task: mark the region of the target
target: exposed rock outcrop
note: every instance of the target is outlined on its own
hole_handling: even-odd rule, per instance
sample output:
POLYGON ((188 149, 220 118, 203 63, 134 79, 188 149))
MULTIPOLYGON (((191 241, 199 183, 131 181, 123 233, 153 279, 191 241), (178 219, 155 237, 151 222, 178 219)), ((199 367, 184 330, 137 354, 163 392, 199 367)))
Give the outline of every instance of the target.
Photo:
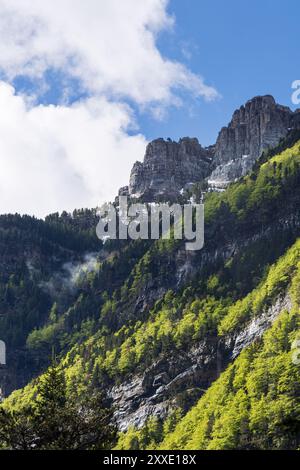
POLYGON ((274 304, 270 308, 263 312, 260 316, 256 317, 243 329, 238 333, 234 339, 233 347, 232 352, 232 358, 237 357, 244 348, 249 345, 258 338, 260 338, 265 331, 273 322, 282 311, 285 310, 290 311, 292 307, 291 297, 288 294, 282 298, 278 298, 274 304))
POLYGON ((285 138, 291 129, 300 129, 300 110, 293 112, 288 107, 277 104, 271 95, 255 97, 235 111, 229 125, 221 129, 215 145, 205 148, 201 146, 196 138, 184 138, 176 142, 169 140, 157 139, 148 144, 143 162, 135 162, 131 173, 129 186, 121 188, 119 194, 140 198, 148 202, 162 199, 175 200, 182 188, 188 188, 189 184, 199 182, 207 178, 212 189, 222 189, 229 183, 248 173, 265 149, 276 146, 282 138, 285 138))
POLYGON ((6 374, 6 370, 5 366, 0 364, 0 402, 2 401, 5 395, 5 390, 6 374))
POLYGON ((157 361, 142 374, 135 375, 129 380, 111 389, 110 394, 116 407, 115 418, 120 430, 125 431, 129 426, 142 427, 147 419, 154 416, 164 418, 174 407, 174 403, 181 396, 191 394, 194 400, 199 398, 224 369, 230 361, 239 355, 243 349, 259 339, 284 309, 290 311, 292 306, 290 298, 287 294, 284 298, 278 298, 272 306, 250 321, 241 331, 225 337, 207 337, 201 341, 187 352, 182 351, 179 355, 166 357, 157 361))
POLYGON ((234 112, 232 119, 227 127, 223 127, 219 134, 215 147, 214 159, 214 163, 217 167, 212 173, 209 178, 212 186, 220 186, 229 182, 233 181, 249 172, 257 159, 265 149, 273 147, 277 145, 281 139, 285 137, 290 129, 299 127, 300 117, 298 112, 293 112, 287 107, 277 104, 271 95, 254 97, 234 112))
MULTIPOLYGON (((146 200, 155 200, 161 195, 169 195, 170 199, 189 183, 193 183, 202 180, 208 176, 211 170, 211 164, 213 152, 213 148, 204 148, 199 144, 198 139, 184 138, 176 142, 170 140, 158 139, 148 144, 145 155, 144 162, 136 162, 133 167, 130 178, 129 189, 129 194, 133 197, 142 197, 146 200)), ((125 188, 121 188, 123 193, 125 188)))
POLYGON ((187 352, 182 351, 175 357, 162 358, 149 367, 143 374, 133 376, 132 379, 112 388, 110 394, 116 408, 115 417, 119 429, 123 431, 132 425, 140 428, 150 416, 155 416, 163 418, 167 415, 170 409, 174 408, 174 402, 180 393, 193 389, 198 398, 203 392, 218 375, 220 371, 219 357, 218 353, 217 338, 207 338, 199 343, 196 347, 187 352))
POLYGON ((252 99, 235 111, 231 121, 227 127, 223 127, 219 134, 216 144, 215 153, 214 157, 216 164, 223 164, 246 155, 255 160, 262 152, 265 148, 275 146, 279 140, 287 134, 288 129, 292 124, 292 118, 294 113, 288 108, 277 104, 272 96, 266 96, 259 96, 252 99))

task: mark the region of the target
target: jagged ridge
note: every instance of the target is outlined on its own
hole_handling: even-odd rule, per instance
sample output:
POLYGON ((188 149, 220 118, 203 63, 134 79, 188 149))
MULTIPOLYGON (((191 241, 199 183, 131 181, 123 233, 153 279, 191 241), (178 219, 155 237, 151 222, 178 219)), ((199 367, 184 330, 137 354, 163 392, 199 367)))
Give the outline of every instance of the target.
POLYGON ((276 146, 291 130, 300 128, 300 114, 299 110, 292 112, 288 107, 277 104, 271 95, 255 97, 235 111, 229 125, 221 129, 215 145, 205 148, 201 146, 196 138, 182 138, 178 143, 170 140, 156 139, 147 146, 146 152, 143 163, 136 162, 131 172, 129 187, 121 188, 120 193, 150 201, 162 198, 169 200, 177 197, 180 190, 188 188, 189 184, 200 182, 207 177, 212 189, 224 188, 229 183, 248 173, 264 150, 276 146))

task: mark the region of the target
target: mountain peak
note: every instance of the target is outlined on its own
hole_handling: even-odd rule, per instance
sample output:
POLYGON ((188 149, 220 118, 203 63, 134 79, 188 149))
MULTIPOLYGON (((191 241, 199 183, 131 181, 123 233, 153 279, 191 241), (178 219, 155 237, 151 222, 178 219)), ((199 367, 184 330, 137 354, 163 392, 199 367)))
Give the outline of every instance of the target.
POLYGON ((188 183, 202 180, 208 176, 210 172, 212 153, 210 149, 203 148, 199 143, 197 138, 184 137, 177 142, 170 139, 166 140, 160 138, 154 140, 147 145, 146 151, 143 163, 139 162, 135 163, 131 172, 129 187, 129 194, 134 197, 143 197, 148 200, 154 200, 162 195, 170 197, 176 196, 181 189, 185 187, 188 183))
POLYGON ((249 103, 261 103, 259 102, 276 105, 276 103, 275 99, 272 95, 266 94, 268 95, 259 95, 255 96, 247 101, 246 104, 246 105, 249 103))
POLYGON ((143 163, 136 161, 131 173, 129 187, 121 188, 121 191, 134 197, 141 197, 145 200, 151 201, 162 197, 170 199, 177 195, 182 188, 186 187, 191 183, 196 183, 208 177, 212 187, 223 187, 249 172, 264 150, 276 146, 282 138, 286 137, 290 129, 300 128, 300 113, 291 111, 289 107, 277 104, 273 96, 268 94, 253 97, 235 111, 229 124, 220 131, 215 145, 206 148, 202 147, 197 138, 183 137, 177 142, 170 139, 157 138, 147 145, 143 163))

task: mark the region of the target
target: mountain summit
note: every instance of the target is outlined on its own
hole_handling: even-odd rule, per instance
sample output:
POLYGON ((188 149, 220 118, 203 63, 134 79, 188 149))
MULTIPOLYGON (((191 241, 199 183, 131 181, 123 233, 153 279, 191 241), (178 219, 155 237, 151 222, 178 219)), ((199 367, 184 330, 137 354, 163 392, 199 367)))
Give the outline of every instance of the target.
POLYGON ((207 178, 210 186, 214 189, 223 188, 251 170, 255 162, 261 155, 264 150, 276 146, 291 130, 300 128, 300 110, 293 112, 288 107, 277 104, 274 98, 270 95, 254 97, 234 112, 230 123, 220 131, 215 145, 205 148, 201 146, 196 138, 185 137, 177 142, 171 140, 157 139, 148 144, 143 163, 137 161, 132 168, 129 186, 120 189, 120 193, 142 198, 147 201, 155 200, 161 197, 169 199, 175 197, 181 189, 185 188, 191 183, 195 183, 207 178))

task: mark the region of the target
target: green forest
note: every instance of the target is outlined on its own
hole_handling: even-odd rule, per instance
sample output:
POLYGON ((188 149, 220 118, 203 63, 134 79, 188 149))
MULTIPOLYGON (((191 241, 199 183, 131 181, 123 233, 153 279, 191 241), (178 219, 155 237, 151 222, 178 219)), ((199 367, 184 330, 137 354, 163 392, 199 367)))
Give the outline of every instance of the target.
POLYGON ((6 397, 0 407, 0 448, 147 449, 300 449, 300 361, 297 356, 300 333, 300 140, 288 138, 276 148, 263 154, 250 174, 233 183, 223 192, 205 193, 205 245, 202 251, 186 254, 181 240, 98 241, 95 232, 96 211, 82 209, 70 214, 52 214, 43 221, 28 216, 0 215, 0 338, 7 343, 8 363, 13 364, 5 373, 6 397), (130 393, 130 386, 142 389, 136 408, 130 408, 131 419, 120 431, 116 406, 125 407, 120 394, 130 393), (141 407, 144 411, 143 422, 136 425, 136 412, 141 407), (246 341, 249 324, 258 331, 246 341), (160 416, 154 411, 161 402, 165 407, 160 416), (69 430, 74 428, 74 437, 71 444, 69 430), (187 370, 191 371, 187 378, 179 379, 187 370), (56 432, 62 420, 65 429, 56 432))

